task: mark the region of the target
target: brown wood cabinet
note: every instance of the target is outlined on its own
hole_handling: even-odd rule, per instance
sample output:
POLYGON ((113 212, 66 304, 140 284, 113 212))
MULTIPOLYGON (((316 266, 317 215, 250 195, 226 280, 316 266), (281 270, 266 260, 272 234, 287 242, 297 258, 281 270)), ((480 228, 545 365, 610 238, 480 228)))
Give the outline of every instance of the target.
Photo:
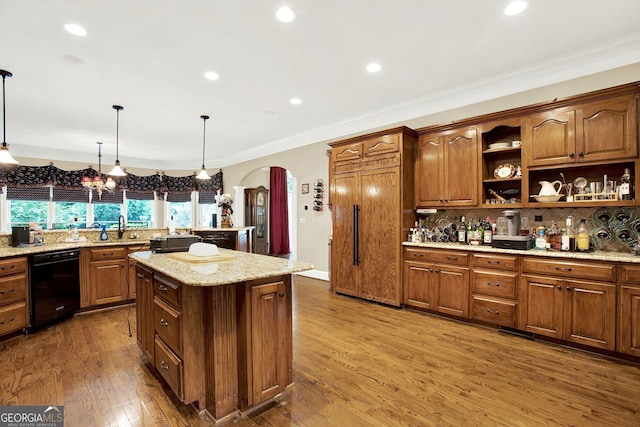
POLYGON ((517 295, 519 271, 519 257, 515 255, 482 254, 474 253, 472 257, 471 292, 471 301, 470 314, 471 318, 499 325, 508 326, 514 328, 518 326, 518 308, 517 295))
POLYGON ((82 296, 81 299, 81 307, 93 306, 124 301, 128 299, 126 259, 126 247, 106 247, 84 250, 88 255, 88 285, 84 288, 88 288, 89 294, 88 305, 82 305, 82 296))
POLYGON ((253 237, 253 247, 252 252, 259 254, 269 255, 269 190, 263 186, 255 188, 249 188, 245 189, 245 221, 246 225, 255 226, 253 237))
POLYGON ((623 264, 619 266, 621 273, 621 283, 618 303, 619 309, 617 344, 616 351, 634 356, 640 356, 640 265, 623 264))
POLYGON ((425 208, 447 206, 475 206, 478 202, 477 168, 478 162, 477 139, 477 131, 474 127, 433 134, 420 135, 417 147, 415 174, 415 194, 416 206, 425 208))
POLYGON ((637 96, 632 94, 581 104, 576 107, 568 106, 527 116, 523 142, 527 148, 528 166, 535 166, 605 161, 634 158, 638 155, 637 124, 637 96))
POLYGON ((331 251, 331 284, 334 291, 392 305, 399 306, 402 301, 402 259, 401 236, 405 235, 414 220, 413 192, 405 190, 405 185, 410 188, 413 177, 413 145, 415 141, 415 134, 407 128, 399 128, 331 144, 330 185, 333 227, 331 251))
POLYGON ((152 318, 153 308, 153 286, 152 288, 153 274, 151 271, 137 265, 135 267, 136 307, 136 317, 137 323, 136 336, 138 345, 149 362, 154 362, 154 323, 144 320, 152 318))
POLYGON ((26 257, 19 257, 0 260, 0 337, 25 328, 29 325, 28 280, 28 262, 26 257))
POLYGON ((253 237, 252 227, 240 227, 236 228, 208 229, 194 229, 191 233, 202 237, 204 243, 211 243, 216 245, 221 248, 247 252, 251 252, 253 249, 253 245, 252 241, 253 237))
POLYGON ((405 295, 404 302, 407 307, 419 308, 438 312, 464 318, 468 318, 469 296, 469 253, 459 251, 425 250, 413 248, 405 248, 404 274, 405 280, 405 295))
POLYGON ((136 262, 133 258, 129 258, 128 255, 134 252, 142 251, 146 251, 150 250, 149 244, 140 244, 142 245, 127 246, 127 286, 128 290, 127 295, 127 299, 131 300, 136 299, 137 288, 136 281, 136 262))
POLYGON ((616 320, 616 300, 615 265, 605 263, 566 262, 523 257, 523 274, 520 283, 520 303, 521 307, 520 328, 527 331, 608 350, 615 350, 616 320))

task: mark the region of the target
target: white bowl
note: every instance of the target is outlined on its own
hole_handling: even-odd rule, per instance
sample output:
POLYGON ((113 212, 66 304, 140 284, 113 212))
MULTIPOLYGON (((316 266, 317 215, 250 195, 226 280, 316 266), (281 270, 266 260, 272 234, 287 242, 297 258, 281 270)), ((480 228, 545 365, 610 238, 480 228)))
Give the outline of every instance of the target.
POLYGON ((560 200, 564 195, 563 194, 559 194, 557 195, 532 195, 531 197, 536 198, 534 199, 538 202, 556 202, 560 200))
POLYGON ((507 148, 511 147, 511 144, 508 142, 496 142, 489 144, 488 148, 491 149, 507 148))

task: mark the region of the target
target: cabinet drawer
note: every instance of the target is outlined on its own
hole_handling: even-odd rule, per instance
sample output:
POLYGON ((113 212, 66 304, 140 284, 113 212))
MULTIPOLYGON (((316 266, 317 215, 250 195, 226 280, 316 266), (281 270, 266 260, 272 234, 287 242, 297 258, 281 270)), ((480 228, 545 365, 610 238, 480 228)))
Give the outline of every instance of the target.
POLYGON ((110 248, 94 249, 90 249, 90 255, 91 261, 102 260, 121 259, 125 258, 126 254, 126 248, 120 247, 118 248, 110 248))
POLYGON ((405 260, 410 261, 437 263, 450 265, 467 266, 469 265, 469 253, 462 251, 433 250, 417 248, 406 248, 405 255, 405 260))
POLYGON ((615 281, 615 265, 606 263, 570 262, 560 262, 552 260, 548 260, 535 258, 524 258, 523 263, 523 272, 562 276, 566 278, 578 278, 590 280, 615 281))
POLYGON ((486 268, 506 270, 513 271, 517 271, 518 267, 518 256, 501 255, 487 254, 481 254, 473 253, 473 266, 486 268))
POLYGON ((517 303, 515 302, 501 301, 479 296, 472 296, 472 318, 495 324, 512 327, 516 327, 516 313, 517 303))
POLYGON ((383 136, 364 141, 363 145, 364 157, 371 156, 387 153, 398 152, 400 147, 400 136, 397 134, 393 134, 389 135, 383 135, 383 136))
POLYGON ((180 344, 181 318, 180 312, 175 310, 156 297, 154 299, 154 327, 157 335, 161 337, 166 344, 174 351, 181 354, 182 353, 180 344))
POLYGON ((14 301, 26 299, 26 292, 27 276, 25 272, 21 274, 18 274, 4 277, 0 276, 0 305, 14 301))
POLYGON ((358 142, 358 143, 343 145, 332 148, 332 158, 333 162, 337 162, 350 160, 354 160, 358 159, 362 157, 362 143, 358 142))
POLYGON ((180 310, 181 307, 180 302, 180 290, 179 285, 168 280, 160 276, 154 276, 153 282, 154 294, 165 302, 174 307, 175 309, 180 310))
POLYGON ((624 264, 621 267, 621 280, 626 283, 640 283, 640 264, 636 265, 624 264))
POLYGON ((184 400, 183 389, 183 365, 181 359, 170 350, 162 341, 158 336, 155 336, 155 367, 180 400, 184 400))
POLYGON ((27 312, 28 309, 25 302, 21 302, 1 307, 0 308, 0 336, 15 331, 19 330, 27 326, 26 324, 27 312))
POLYGON ((0 276, 19 272, 23 272, 27 271, 27 258, 14 258, 12 259, 0 260, 0 276))
POLYGON ((511 273, 494 271, 478 270, 474 270, 472 284, 472 292, 480 294, 509 298, 516 298, 517 280, 517 273, 511 273))

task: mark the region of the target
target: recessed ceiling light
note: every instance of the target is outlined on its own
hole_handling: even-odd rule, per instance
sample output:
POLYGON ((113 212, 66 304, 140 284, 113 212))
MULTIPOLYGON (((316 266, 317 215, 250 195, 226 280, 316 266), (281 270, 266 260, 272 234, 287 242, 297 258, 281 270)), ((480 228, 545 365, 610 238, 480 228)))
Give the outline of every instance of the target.
POLYGON ((509 16, 515 15, 520 13, 524 11, 527 7, 528 6, 528 2, 524 0, 515 0, 510 2, 508 6, 505 8, 504 13, 509 16))
POLYGON ((289 7, 283 6, 276 12, 276 16, 279 21, 284 22, 290 22, 294 20, 295 18, 295 14, 289 7))
POLYGON ((381 69, 381 65, 377 63, 369 63, 371 64, 367 65, 366 70, 371 73, 375 73, 380 71, 381 69))
POLYGON ((289 102, 294 105, 298 105, 301 104, 301 99, 297 98, 291 98, 289 102))
POLYGON ((87 35, 87 31, 83 28, 80 26, 76 24, 67 24, 63 27, 70 33, 79 36, 85 36, 87 35))
POLYGON ((209 79, 210 80, 217 80, 219 79, 219 75, 217 73, 210 71, 204 73, 205 78, 209 79))

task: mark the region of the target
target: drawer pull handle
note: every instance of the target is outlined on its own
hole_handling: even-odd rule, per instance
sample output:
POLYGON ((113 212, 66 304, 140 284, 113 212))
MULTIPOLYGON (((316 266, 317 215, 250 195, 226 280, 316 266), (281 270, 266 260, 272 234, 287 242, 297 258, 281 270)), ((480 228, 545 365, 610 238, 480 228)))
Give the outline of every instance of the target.
POLYGON ((12 289, 4 290, 0 290, 0 295, 2 295, 6 293, 10 293, 14 292, 14 288, 10 288, 12 289))
POLYGON ((161 291, 165 292, 167 291, 167 287, 163 285, 159 285, 158 290, 161 291))
POLYGON ((498 261, 488 260, 488 264, 494 264, 499 265, 500 263, 500 261, 498 261))
POLYGON ((559 267, 555 267, 556 270, 559 271, 568 271, 568 272, 572 271, 572 268, 568 267, 568 268, 559 267))
POLYGON ((567 291, 571 291, 574 289, 572 287, 568 286, 566 288, 567 291))
POLYGON ((500 287, 500 283, 497 283, 487 282, 487 285, 490 286, 500 287))
POLYGON ((497 310, 495 310, 495 311, 488 308, 486 310, 487 312, 493 314, 498 315, 501 313, 497 310))
POLYGON ((416 257, 424 257, 424 254, 420 253, 414 253, 413 255, 416 257))
POLYGON ((15 267, 15 265, 9 265, 11 266, 6 266, 0 267, 1 270, 10 269, 14 269, 15 267))
POLYGON ((115 254, 112 252, 110 253, 103 253, 102 256, 112 256, 115 254))
POLYGON ((0 325, 1 325, 12 322, 13 320, 14 322, 14 318, 13 315, 10 319, 6 320, 4 320, 0 321, 0 325))
POLYGON ((169 366, 163 359, 161 362, 161 368, 167 370, 169 370, 169 366))
POLYGON ((458 260, 458 257, 452 256, 447 256, 447 258, 446 256, 447 260, 456 261, 458 260))
POLYGON ((136 277, 142 279, 144 276, 140 273, 136 273, 136 277))
POLYGON ((165 319, 160 319, 160 325, 167 327, 168 327, 169 324, 168 323, 165 319))

